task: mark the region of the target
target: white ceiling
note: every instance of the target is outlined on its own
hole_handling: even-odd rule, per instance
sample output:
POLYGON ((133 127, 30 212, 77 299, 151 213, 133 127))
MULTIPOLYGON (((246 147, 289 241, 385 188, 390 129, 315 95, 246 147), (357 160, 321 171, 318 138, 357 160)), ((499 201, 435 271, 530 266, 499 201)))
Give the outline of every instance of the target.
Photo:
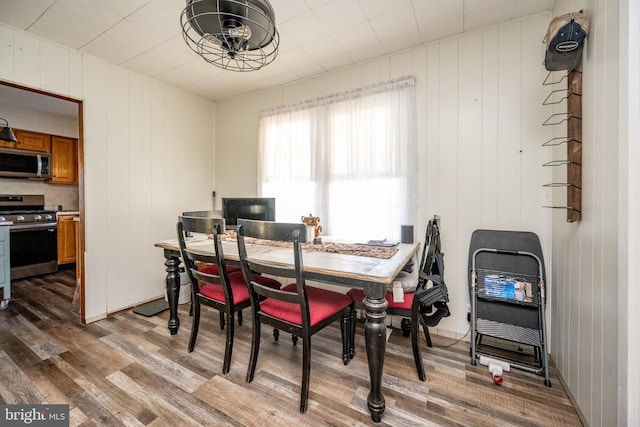
POLYGON ((276 24, 280 37, 279 55, 274 62, 257 71, 241 73, 223 70, 207 63, 188 48, 181 35, 180 14, 187 3, 183 0, 0 0, 0 21, 14 27, 195 93, 216 100, 288 83, 455 35, 551 9, 556 0, 269 0, 276 14, 276 24))

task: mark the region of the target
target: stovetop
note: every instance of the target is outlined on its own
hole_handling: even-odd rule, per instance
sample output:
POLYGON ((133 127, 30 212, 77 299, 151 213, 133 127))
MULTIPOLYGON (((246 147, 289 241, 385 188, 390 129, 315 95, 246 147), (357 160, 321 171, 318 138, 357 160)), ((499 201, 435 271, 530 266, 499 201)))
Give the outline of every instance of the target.
POLYGON ((45 210, 28 210, 26 211, 0 211, 0 222, 8 221, 16 223, 53 223, 57 221, 55 211, 45 210))
POLYGON ((51 223, 56 221, 56 212, 52 210, 44 210, 44 195, 0 195, 0 222, 7 221, 11 221, 15 223, 51 223))

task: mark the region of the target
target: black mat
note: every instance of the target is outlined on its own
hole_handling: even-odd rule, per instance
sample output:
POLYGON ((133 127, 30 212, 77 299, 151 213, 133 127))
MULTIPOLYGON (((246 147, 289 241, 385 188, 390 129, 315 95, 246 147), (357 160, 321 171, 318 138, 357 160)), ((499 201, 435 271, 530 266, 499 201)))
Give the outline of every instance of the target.
POLYGON ((168 303, 163 299, 150 302, 137 307, 133 311, 134 313, 142 315, 148 317, 150 317, 163 312, 169 309, 168 303))

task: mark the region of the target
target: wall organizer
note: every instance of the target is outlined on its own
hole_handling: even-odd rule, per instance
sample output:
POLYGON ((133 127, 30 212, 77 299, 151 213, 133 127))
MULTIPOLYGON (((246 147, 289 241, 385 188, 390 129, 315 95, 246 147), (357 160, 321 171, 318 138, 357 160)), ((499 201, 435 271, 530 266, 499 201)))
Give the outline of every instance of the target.
POLYGON ((566 209, 568 222, 581 221, 582 149, 582 64, 575 69, 570 71, 557 80, 553 82, 553 72, 549 72, 542 86, 553 88, 544 101, 542 105, 549 105, 566 104, 566 112, 552 114, 543 122, 543 126, 554 126, 565 125, 567 129, 562 132, 563 136, 552 138, 541 145, 548 147, 553 147, 566 144, 566 158, 551 161, 542 165, 550 167, 566 166, 566 181, 549 183, 545 187, 566 187, 566 206, 543 206, 547 208, 566 209))

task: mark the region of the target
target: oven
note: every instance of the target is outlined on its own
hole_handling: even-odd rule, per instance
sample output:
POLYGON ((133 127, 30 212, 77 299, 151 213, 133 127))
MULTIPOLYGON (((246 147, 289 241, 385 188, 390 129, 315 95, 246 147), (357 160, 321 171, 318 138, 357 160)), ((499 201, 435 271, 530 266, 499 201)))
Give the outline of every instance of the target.
POLYGON ((0 195, 0 218, 14 223, 9 227, 10 241, 10 264, 11 280, 50 273, 58 271, 57 256, 57 221, 55 211, 44 210, 44 196, 24 195, 0 195))

